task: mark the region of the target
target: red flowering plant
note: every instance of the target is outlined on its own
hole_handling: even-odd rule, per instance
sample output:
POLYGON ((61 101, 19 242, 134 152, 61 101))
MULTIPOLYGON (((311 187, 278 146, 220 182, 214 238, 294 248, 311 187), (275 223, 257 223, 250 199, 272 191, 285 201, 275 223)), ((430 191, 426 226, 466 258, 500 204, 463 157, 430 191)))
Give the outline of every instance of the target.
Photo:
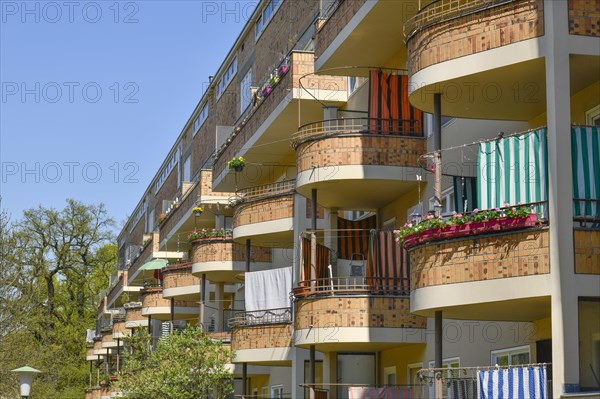
POLYGON ((214 228, 210 229, 204 228, 205 229, 196 230, 192 231, 188 236, 188 241, 193 241, 199 239, 224 238, 232 237, 232 230, 228 229, 218 229, 214 228))

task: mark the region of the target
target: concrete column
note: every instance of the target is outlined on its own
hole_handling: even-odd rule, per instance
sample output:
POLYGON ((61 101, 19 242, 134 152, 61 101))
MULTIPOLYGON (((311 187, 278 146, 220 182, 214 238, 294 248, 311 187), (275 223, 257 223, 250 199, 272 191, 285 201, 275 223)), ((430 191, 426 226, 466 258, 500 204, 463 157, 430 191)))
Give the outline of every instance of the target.
POLYGON ((309 382, 311 385, 311 389, 314 389, 314 385, 316 381, 316 369, 315 365, 316 361, 316 349, 315 345, 310 345, 309 352, 309 382))
POLYGON ((246 257, 245 262, 245 271, 248 272, 250 271, 251 251, 251 241, 250 239, 246 239, 245 256, 246 257))
POLYGON ((224 306, 224 282, 220 282, 216 284, 216 288, 215 297, 217 312, 215 320, 215 327, 217 332, 223 332, 223 326, 224 318, 223 320, 224 306))
POLYGON ((441 150, 442 146, 441 131, 441 119, 442 115, 441 104, 441 94, 437 92, 434 96, 433 130, 434 146, 435 155, 434 156, 435 171, 434 194, 434 203, 435 211, 438 216, 441 212, 442 196, 442 157, 441 150))
POLYGON ((443 361, 443 324, 442 311, 436 311, 435 314, 435 357, 434 368, 441 368, 443 361))
POLYGON ((548 45, 545 59, 546 73, 546 98, 548 137, 549 227, 550 250, 551 308, 553 390, 554 397, 558 398, 564 392, 579 391, 579 365, 577 288, 574 279, 572 176, 570 131, 571 123, 568 15, 567 1, 544 0, 544 7, 546 39, 548 45))
POLYGON ((248 390, 247 371, 247 363, 243 363, 242 366, 242 394, 243 396, 248 394, 248 390))
POLYGON ((337 395, 337 387, 334 385, 328 385, 328 383, 335 384, 337 380, 337 352, 329 352, 323 354, 323 384, 325 389, 329 389, 329 394, 328 399, 336 399, 337 395))

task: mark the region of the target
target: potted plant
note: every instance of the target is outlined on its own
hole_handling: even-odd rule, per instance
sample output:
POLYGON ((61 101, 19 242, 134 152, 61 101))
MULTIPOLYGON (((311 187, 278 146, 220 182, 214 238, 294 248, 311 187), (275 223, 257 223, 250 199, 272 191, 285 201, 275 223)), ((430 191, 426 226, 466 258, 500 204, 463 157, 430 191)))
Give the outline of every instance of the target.
POLYGON ((157 222, 157 225, 160 226, 166 218, 168 216, 164 213, 160 213, 162 214, 159 214, 157 222))
POLYGON ((237 172, 241 172, 245 166, 246 162, 244 158, 240 156, 241 157, 235 157, 230 160, 227 165, 230 169, 234 169, 237 172))
POLYGON ((279 83, 280 79, 280 78, 277 72, 273 73, 275 74, 271 74, 269 82, 269 85, 272 87, 274 87, 279 83))
POLYGON ((267 97, 273 90, 273 88, 268 82, 264 87, 262 91, 264 97, 267 97))
POLYGON ((289 67, 286 61, 281 65, 280 65, 277 71, 277 74, 280 78, 284 76, 289 70, 289 67))
POLYGON ((204 209, 202 207, 198 206, 192 208, 192 212, 193 212, 195 217, 200 217, 204 211, 204 209))

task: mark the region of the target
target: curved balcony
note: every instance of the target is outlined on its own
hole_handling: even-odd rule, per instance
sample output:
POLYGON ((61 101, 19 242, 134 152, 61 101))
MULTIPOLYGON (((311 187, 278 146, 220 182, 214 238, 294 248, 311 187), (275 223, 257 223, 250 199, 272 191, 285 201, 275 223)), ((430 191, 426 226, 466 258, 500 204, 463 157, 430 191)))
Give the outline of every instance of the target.
POLYGON ((297 191, 308 198, 312 189, 319 189, 319 203, 327 207, 339 207, 349 209, 360 209, 364 207, 379 207, 404 194, 417 186, 414 171, 408 170, 417 166, 418 158, 426 152, 426 141, 423 136, 421 122, 417 120, 398 120, 367 118, 347 118, 321 121, 304 125, 292 136, 292 145, 297 151, 297 191), (378 192, 377 198, 373 197, 372 192, 378 192))
POLYGON ((262 185, 237 191, 238 199, 235 207, 233 235, 234 240, 240 242, 246 239, 251 239, 253 244, 268 247, 281 247, 293 242, 293 228, 295 179, 275 183, 262 185))
POLYGON ((294 316, 295 346, 302 347, 316 345, 317 350, 324 352, 344 350, 361 350, 370 351, 396 347, 407 344, 424 343, 427 318, 411 314, 408 291, 400 288, 407 282, 399 278, 349 277, 335 277, 302 281, 293 289, 295 311, 294 316))
POLYGON ((147 327, 148 323, 147 318, 142 315, 142 302, 136 303, 129 303, 124 305, 125 309, 125 327, 129 329, 137 328, 142 327, 147 327))
MULTIPOLYGON (((103 358, 103 355, 99 355, 95 354, 95 344, 94 346, 86 348, 86 360, 89 361, 96 361, 103 358)), ((101 343, 99 346, 99 350, 101 350, 101 343)))
MULTIPOLYGON (((221 238, 201 239, 192 241, 192 256, 193 262, 192 273, 197 276, 205 274, 210 281, 217 282, 235 283, 240 281, 235 277, 245 271, 246 259, 246 249, 245 245, 239 243, 235 243, 231 237, 225 237, 221 238)), ((260 269, 269 267, 272 261, 272 252, 270 248, 252 246, 250 256, 252 266, 252 270, 260 269)))
POLYGON ((452 319, 505 320, 531 321, 550 316, 550 280, 549 233, 547 228, 522 225, 508 231, 502 228, 482 230, 463 236, 446 237, 441 241, 424 241, 409 249, 411 273, 412 312, 429 316, 436 310, 444 310, 444 316, 452 319))
POLYGON ((291 366, 292 357, 291 353, 292 341, 291 309, 287 308, 260 311, 238 312, 235 317, 229 320, 229 326, 232 330, 232 348, 235 352, 234 363, 246 363, 276 366, 291 366))
POLYGON ((112 329, 102 333, 102 336, 101 345, 103 349, 110 348, 117 348, 118 346, 116 339, 113 339, 112 329))
POLYGON ((113 320, 113 324, 112 335, 113 339, 123 339, 129 336, 131 332, 130 329, 126 328, 126 322, 124 317, 121 321, 121 319, 117 320, 113 320))
POLYGON ((200 279, 192 274, 192 263, 182 263, 167 266, 163 271, 163 298, 175 298, 180 300, 193 301, 198 301, 200 296, 200 279))
MULTIPOLYGON (((142 296, 142 305, 141 314, 146 317, 150 316, 154 319, 165 321, 170 319, 171 311, 171 299, 165 298, 163 296, 163 287, 155 287, 151 288, 147 288, 140 291, 142 296)), ((174 319, 177 320, 195 318, 199 313, 199 305, 196 303, 187 301, 175 300, 174 303, 174 319)))
POLYGON ((96 356, 100 356, 102 357, 106 355, 107 351, 107 349, 102 347, 102 337, 98 337, 94 339, 93 351, 93 355, 96 356))

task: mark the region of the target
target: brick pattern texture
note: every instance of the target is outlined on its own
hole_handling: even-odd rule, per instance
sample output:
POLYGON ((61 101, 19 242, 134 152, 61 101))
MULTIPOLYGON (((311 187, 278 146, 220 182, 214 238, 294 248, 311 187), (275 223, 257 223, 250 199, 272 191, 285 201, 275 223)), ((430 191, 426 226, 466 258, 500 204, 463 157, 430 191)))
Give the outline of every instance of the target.
POLYGON ((569 33, 573 35, 600 37, 600 2, 596 0, 568 0, 569 20, 569 33))
POLYGON ((544 22, 543 0, 517 0, 455 18, 450 19, 422 29, 409 39, 408 46, 409 57, 408 64, 409 74, 411 75, 429 66, 450 60, 530 39, 544 35, 544 22))
POLYGON ((128 272, 128 276, 133 277, 136 272, 145 262, 153 251, 158 251, 158 245, 159 243, 158 234, 152 234, 152 241, 143 248, 141 253, 131 266, 129 267, 128 272))
POLYGON ((356 327, 385 328, 426 328, 427 321, 425 317, 410 314, 410 298, 376 297, 331 297, 329 298, 311 298, 299 300, 295 304, 295 330, 308 329, 311 325, 315 328, 356 327))
POLYGON ((125 322, 132 322, 136 321, 145 320, 145 319, 144 315, 143 317, 141 311, 141 307, 138 307, 134 308, 126 308, 126 311, 125 322))
POLYGON ((546 274, 550 273, 549 244, 549 234, 547 230, 530 230, 491 236, 474 237, 424 245, 411 249, 409 253, 411 273, 411 290, 426 287, 448 284, 479 281, 546 274))
POLYGON ((191 262, 186 264, 181 264, 169 266, 163 273, 164 278, 163 281, 163 286, 165 289, 190 286, 195 286, 200 284, 200 279, 192 274, 192 266, 191 262))
POLYGON ((112 331, 113 330, 106 332, 102 333, 102 341, 100 341, 104 344, 113 342, 112 331))
POLYGON ((600 275, 600 230, 574 230, 574 241, 575 263, 575 273, 600 275))
MULTIPOLYGON (((371 165, 415 167, 420 156, 426 152, 426 141, 422 139, 391 136, 370 136, 366 135, 355 137, 331 137, 303 143, 297 149, 297 164, 298 172, 309 170, 315 167, 320 168, 347 165, 371 165)), ((332 173, 336 172, 332 168, 332 173)))
POLYGON ((247 203, 243 203, 235 207, 233 224, 234 222, 234 227, 288 218, 293 218, 294 214, 294 194, 262 199, 247 203))
MULTIPOLYGON (((212 262, 239 261, 245 262, 246 258, 245 254, 246 250, 245 245, 240 243, 234 243, 231 239, 221 240, 200 239, 192 242, 193 260, 194 263, 212 262)), ((272 262, 272 252, 271 248, 251 246, 251 262, 272 262)))
MULTIPOLYGON (((163 298, 162 293, 163 288, 149 288, 151 289, 142 290, 141 293, 143 297, 142 301, 143 307, 170 307, 170 299, 163 298)), ((194 302, 182 301, 175 300, 175 307, 195 307, 197 306, 194 302)))
POLYGON ((129 333, 129 329, 126 329, 125 326, 125 321, 120 321, 122 322, 114 322, 112 332, 114 333, 112 334, 119 333, 129 333))
POLYGON ((256 349, 275 348, 290 347, 292 344, 292 328, 291 324, 277 324, 273 325, 238 327, 232 330, 232 350, 256 349))
POLYGON ((323 53, 330 45, 340 32, 350 21, 367 0, 342 0, 337 8, 329 18, 318 26, 317 40, 315 46, 315 53, 316 57, 320 57, 323 53))

